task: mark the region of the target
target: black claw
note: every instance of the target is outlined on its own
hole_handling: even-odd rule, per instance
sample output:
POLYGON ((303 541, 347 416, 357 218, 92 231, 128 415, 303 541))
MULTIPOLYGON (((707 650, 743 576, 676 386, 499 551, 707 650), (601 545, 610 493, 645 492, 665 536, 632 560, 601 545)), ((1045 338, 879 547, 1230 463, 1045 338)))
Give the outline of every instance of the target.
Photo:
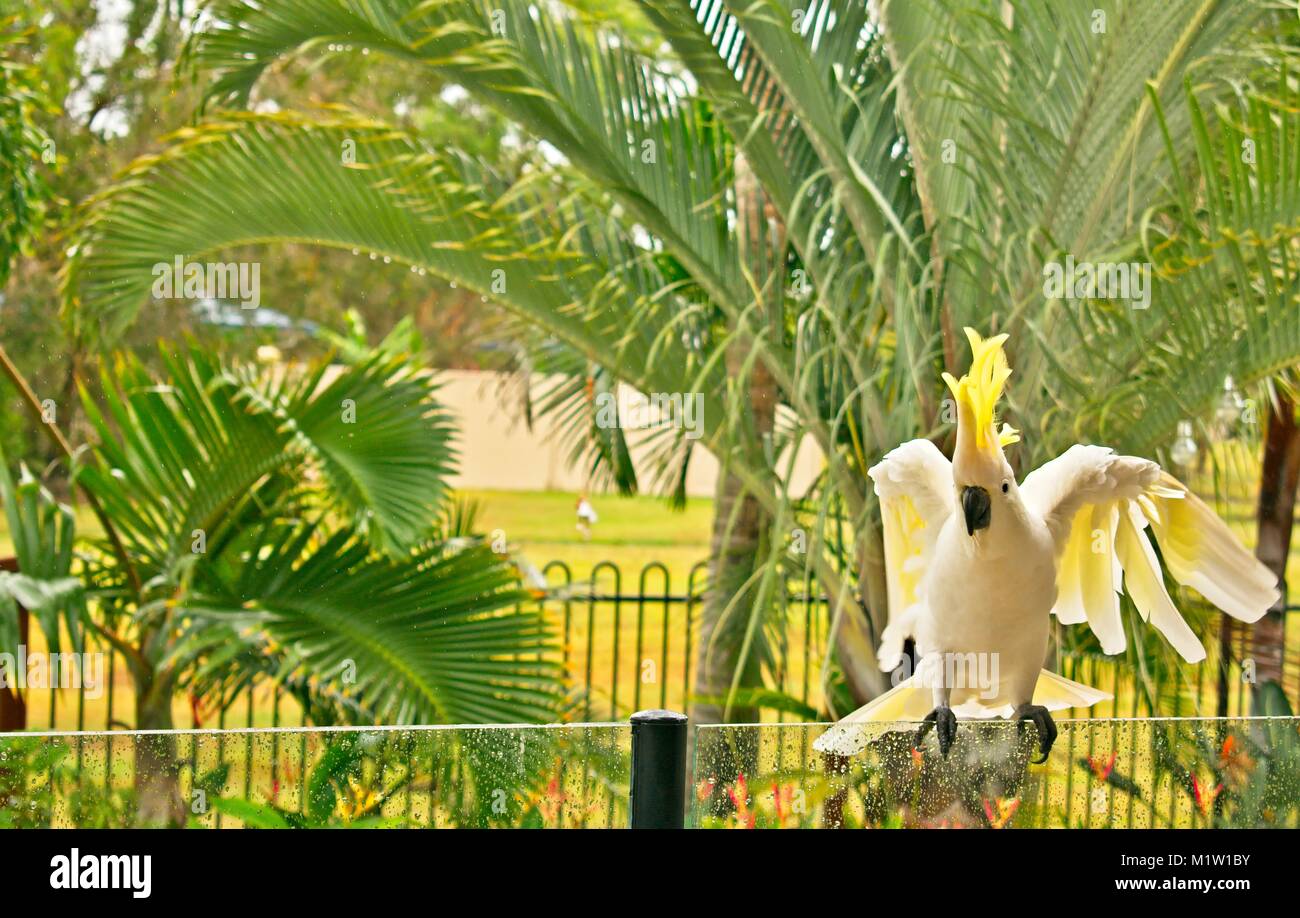
POLYGON ((1032 722, 1037 730, 1039 741, 1040 758, 1034 760, 1034 764, 1041 764, 1045 762, 1058 735, 1058 731, 1053 719, 1047 709, 1040 705, 1022 705, 1016 712, 1017 719, 1021 729, 1026 721, 1032 722))
POLYGON ((923 718, 922 725, 918 729, 914 746, 919 748, 930 729, 937 727, 937 736, 941 755, 946 758, 956 737, 957 723, 955 716, 948 706, 939 705, 923 718))

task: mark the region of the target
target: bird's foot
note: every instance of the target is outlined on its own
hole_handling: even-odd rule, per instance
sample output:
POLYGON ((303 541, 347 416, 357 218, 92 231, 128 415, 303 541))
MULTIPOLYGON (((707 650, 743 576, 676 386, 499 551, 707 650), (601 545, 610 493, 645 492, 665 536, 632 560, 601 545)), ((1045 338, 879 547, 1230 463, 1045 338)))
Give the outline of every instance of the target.
POLYGON ((1040 764, 1046 761, 1052 747, 1058 735, 1058 730, 1049 712, 1043 705, 1024 704, 1018 707, 1015 712, 1015 716, 1021 730, 1025 721, 1029 721, 1033 723, 1038 733, 1040 757, 1033 764, 1040 764))
POLYGON ((927 714, 917 732, 914 746, 919 748, 922 744, 926 735, 933 727, 936 731, 941 754, 945 759, 956 737, 957 723, 956 718, 951 708, 945 705, 940 705, 927 714))

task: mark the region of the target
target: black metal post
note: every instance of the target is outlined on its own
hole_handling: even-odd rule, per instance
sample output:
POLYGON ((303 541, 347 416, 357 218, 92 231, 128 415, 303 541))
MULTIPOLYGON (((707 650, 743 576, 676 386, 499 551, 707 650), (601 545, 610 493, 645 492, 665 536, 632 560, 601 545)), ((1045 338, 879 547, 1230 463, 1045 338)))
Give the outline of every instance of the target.
POLYGON ((632 725, 631 778, 629 804, 629 826, 634 829, 680 829, 684 827, 686 794, 687 716, 669 710, 648 710, 633 714, 630 720, 632 725))

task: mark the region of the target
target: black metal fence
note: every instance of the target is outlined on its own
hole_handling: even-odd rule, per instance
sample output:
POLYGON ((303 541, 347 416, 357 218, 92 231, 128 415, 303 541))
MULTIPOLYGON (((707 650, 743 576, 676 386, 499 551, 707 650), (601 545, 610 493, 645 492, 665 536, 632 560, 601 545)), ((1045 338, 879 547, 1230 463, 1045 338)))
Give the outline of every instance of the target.
MULTIPOLYGON (((569 565, 555 560, 540 571, 553 593, 532 605, 548 618, 562 638, 563 660, 580 700, 574 719, 619 721, 646 707, 681 710, 689 708, 693 673, 698 655, 698 625, 707 573, 706 564, 698 563, 677 580, 663 562, 648 562, 631 578, 614 561, 599 561, 584 579, 575 578, 569 565)), ((1121 659, 1063 655, 1059 666, 1064 675, 1111 692, 1115 698, 1077 716, 1136 717, 1155 713, 1154 698, 1161 713, 1185 716, 1241 715, 1249 710, 1249 692, 1238 663, 1228 667, 1226 704, 1221 708, 1217 640, 1213 640, 1209 660, 1199 666, 1179 668, 1172 677, 1146 676, 1121 659)), ((87 652, 103 654, 106 679, 98 691, 29 689, 25 697, 27 729, 72 730, 128 729, 134 726, 134 694, 129 674, 121 655, 87 635, 87 652)), ((823 709, 821 672, 828 643, 829 607, 810 581, 786 597, 783 627, 772 630, 779 636, 771 687, 814 712, 823 709)), ((244 691, 223 707, 211 710, 198 700, 179 696, 173 705, 176 726, 186 728, 252 728, 307 725, 296 699, 280 684, 269 680, 244 691)), ((1284 688, 1295 709, 1300 709, 1300 651, 1288 651, 1284 688)), ((777 722, 807 719, 771 710, 764 717, 777 722)), ((1298 635, 1294 626, 1286 631, 1293 646, 1298 635)))
MULTIPOLYGON (((579 699, 576 720, 625 720, 632 712, 651 706, 686 710, 698 648, 698 624, 707 572, 705 563, 694 564, 685 577, 674 578, 668 566, 658 561, 645 564, 632 579, 614 561, 599 561, 584 580, 575 579, 568 564, 555 560, 541 570, 553 595, 524 606, 542 611, 561 637, 563 661, 579 699)), ((100 689, 29 689, 25 697, 27 729, 72 730, 128 729, 134 726, 134 691, 124 659, 114 649, 86 635, 86 652, 102 655, 106 677, 100 689)), ((820 706, 819 676, 828 625, 825 600, 815 594, 810 586, 800 594, 787 596, 784 634, 773 686, 811 708, 820 706)), ((198 700, 180 696, 173 705, 176 726, 186 728, 245 728, 307 725, 303 712, 293 695, 280 684, 268 681, 240 693, 222 708, 209 710, 198 700)))

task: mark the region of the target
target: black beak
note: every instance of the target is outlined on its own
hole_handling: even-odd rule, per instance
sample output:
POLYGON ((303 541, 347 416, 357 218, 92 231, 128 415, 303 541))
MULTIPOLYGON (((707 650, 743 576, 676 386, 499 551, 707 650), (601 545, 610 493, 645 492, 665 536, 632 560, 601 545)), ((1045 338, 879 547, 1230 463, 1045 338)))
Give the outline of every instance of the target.
POLYGON ((973 536, 975 531, 987 528, 990 524, 991 504, 989 494, 983 487, 975 486, 968 486, 962 489, 961 501, 968 535, 973 536))

